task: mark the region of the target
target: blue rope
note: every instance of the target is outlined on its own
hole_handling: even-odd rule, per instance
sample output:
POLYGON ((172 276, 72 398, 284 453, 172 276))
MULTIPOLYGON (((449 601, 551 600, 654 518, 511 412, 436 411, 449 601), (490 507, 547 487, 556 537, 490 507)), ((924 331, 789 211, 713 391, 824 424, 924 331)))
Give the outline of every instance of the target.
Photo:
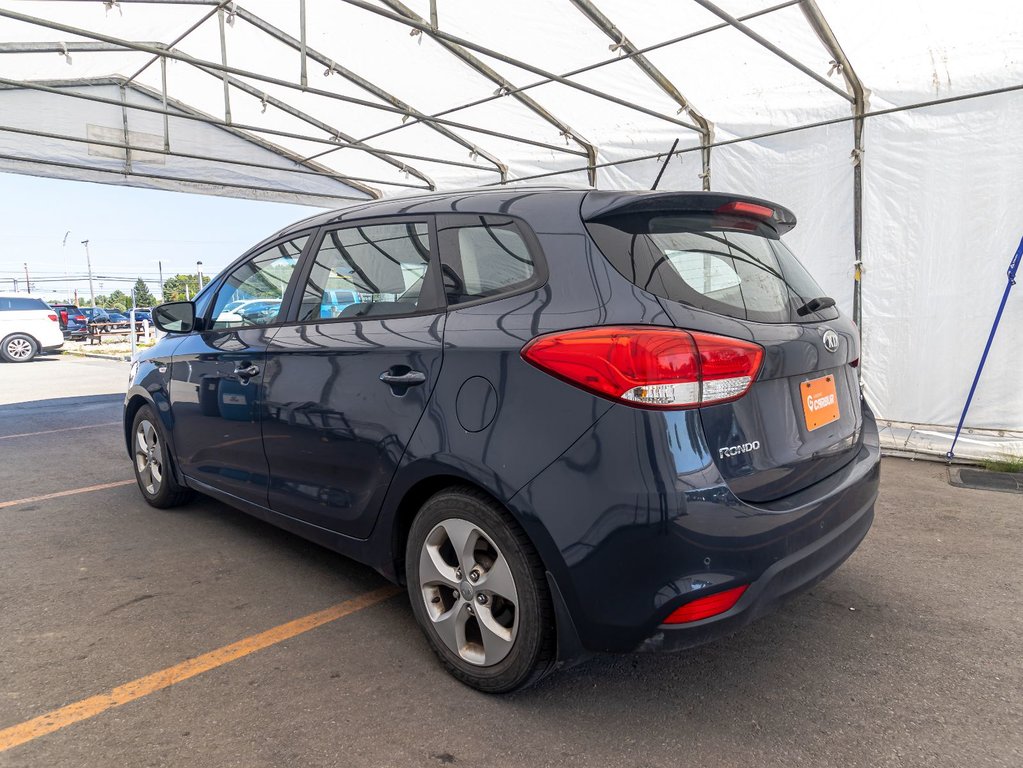
POLYGON ((1010 263, 1007 273, 1008 281, 985 347, 958 424, 952 444, 946 456, 950 462, 954 457, 954 448, 962 430, 965 419, 973 398, 984 366, 1011 290, 1016 281, 1016 276, 1023 258, 1023 238, 1020 243, 1010 263))

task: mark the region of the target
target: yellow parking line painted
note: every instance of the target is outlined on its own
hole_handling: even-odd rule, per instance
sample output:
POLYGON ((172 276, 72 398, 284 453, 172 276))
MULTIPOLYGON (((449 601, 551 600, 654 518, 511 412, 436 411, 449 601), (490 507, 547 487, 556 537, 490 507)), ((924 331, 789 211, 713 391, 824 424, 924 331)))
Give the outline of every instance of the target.
POLYGON ((115 421, 105 423, 90 425, 72 427, 34 432, 0 436, 0 440, 43 435, 79 430, 118 425, 122 422, 115 421))
POLYGON ((168 687, 356 612, 399 594, 400 589, 389 585, 254 635, 114 688, 108 692, 81 700, 19 724, 0 731, 0 752, 5 751, 168 687))
POLYGON ((136 480, 126 480, 102 484, 56 492, 48 494, 9 501, 0 502, 0 509, 41 501, 95 491, 135 484, 136 480))

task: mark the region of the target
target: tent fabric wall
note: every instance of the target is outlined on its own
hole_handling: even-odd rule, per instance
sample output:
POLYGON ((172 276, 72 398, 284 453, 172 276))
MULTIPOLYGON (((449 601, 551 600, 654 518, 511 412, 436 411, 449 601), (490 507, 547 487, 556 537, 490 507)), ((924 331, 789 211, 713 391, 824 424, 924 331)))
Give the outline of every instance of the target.
MULTIPOLYGON (((266 0, 166 2, 11 2, 0 6, 0 114, 0 169, 333 206, 333 196, 395 195, 418 189, 468 187, 525 180, 588 186, 592 172, 597 188, 649 188, 675 138, 680 154, 669 159, 661 188, 731 190, 775 200, 795 211, 801 223, 786 238, 845 313, 853 308, 854 260, 852 96, 835 57, 806 20, 817 6, 868 92, 863 155, 863 379, 865 395, 884 425, 889 446, 942 453, 957 420, 1005 283, 1005 267, 1023 231, 1021 157, 1023 142, 1023 5, 1015 0, 983 0, 968 6, 949 0, 776 1, 762 0, 556 0, 437 0, 438 27, 430 28, 431 0, 307 0, 304 36, 297 2, 266 0), (133 75, 129 101, 159 106, 163 72, 150 51, 133 50, 122 42, 166 45, 167 91, 172 103, 211 119, 209 124, 172 117, 165 137, 160 114, 127 109, 128 131, 162 137, 172 149, 146 176, 109 173, 126 165, 116 153, 82 154, 88 145, 5 132, 14 126, 82 137, 90 124, 116 129, 123 117, 119 108, 85 101, 54 107, 60 96, 31 89, 32 85, 107 80, 111 92, 133 75), (219 165, 173 155, 186 152, 254 159, 266 169, 219 165), (676 90, 648 75, 624 51, 687 38, 646 52, 646 62, 676 90), (710 122, 710 177, 701 162, 699 116, 710 122), (92 169, 59 168, 39 164, 73 156, 92 169), (588 1, 616 27, 599 29, 588 1), (963 97, 954 103, 916 108, 922 102, 963 97), (564 82, 550 77, 587 67, 564 82), (728 17, 747 18, 742 29, 728 23, 728 17), (997 95, 977 96, 992 89, 1016 89, 997 95), (770 45, 807 68, 802 72, 770 45), (870 117, 871 111, 909 109, 870 117)), ((1023 452, 1023 364, 1019 355, 1023 300, 1017 291, 1010 301, 967 422, 979 453, 1023 452)))

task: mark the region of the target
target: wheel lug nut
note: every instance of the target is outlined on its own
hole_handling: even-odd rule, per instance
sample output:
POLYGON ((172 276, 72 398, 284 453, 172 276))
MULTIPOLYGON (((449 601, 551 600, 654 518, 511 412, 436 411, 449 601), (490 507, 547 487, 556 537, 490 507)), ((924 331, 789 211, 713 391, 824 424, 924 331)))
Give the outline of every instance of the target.
POLYGON ((481 605, 486 605, 488 602, 488 598, 486 594, 481 593, 476 595, 476 601, 481 605))
POLYGON ((467 604, 466 608, 468 613, 471 615, 475 614, 472 606, 467 604))
POLYGON ((463 572, 461 568, 456 568, 455 575, 458 580, 461 580, 463 577, 463 572))
POLYGON ((458 590, 452 590, 452 595, 455 600, 459 600, 460 595, 458 590))
POLYGON ((477 582, 480 577, 480 572, 475 569, 470 572, 469 576, 469 580, 473 582, 477 582))

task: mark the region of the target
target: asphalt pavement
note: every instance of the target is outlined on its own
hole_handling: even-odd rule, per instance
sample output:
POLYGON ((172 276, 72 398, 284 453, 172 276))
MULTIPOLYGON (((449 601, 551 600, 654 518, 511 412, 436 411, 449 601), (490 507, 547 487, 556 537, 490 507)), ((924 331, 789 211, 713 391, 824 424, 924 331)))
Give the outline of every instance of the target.
POLYGON ((0 766, 586 766, 842 766, 1023 766, 1023 496, 950 487, 942 464, 886 458, 875 526, 853 558, 817 587, 729 639, 680 654, 598 657, 517 694, 494 698, 467 689, 440 669, 414 623, 404 594, 382 599, 383 578, 366 568, 209 499, 166 513, 145 506, 134 484, 119 422, 126 363, 48 358, 0 368, 0 481, 0 766))

